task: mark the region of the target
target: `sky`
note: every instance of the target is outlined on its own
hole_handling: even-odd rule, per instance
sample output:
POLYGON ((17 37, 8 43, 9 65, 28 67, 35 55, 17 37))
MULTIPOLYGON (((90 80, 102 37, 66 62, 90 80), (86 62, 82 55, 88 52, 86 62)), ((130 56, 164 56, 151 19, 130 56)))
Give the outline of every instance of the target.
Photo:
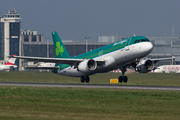
POLYGON ((67 40, 72 39, 75 41, 79 41, 85 40, 85 37, 91 37, 87 40, 94 41, 98 41, 98 36, 119 35, 128 37, 129 36, 138 35, 148 37, 152 37, 171 36, 174 34, 174 36, 180 36, 180 0, 0 0, 0 17, 3 17, 3 15, 8 13, 8 11, 12 8, 16 9, 16 13, 21 15, 21 26, 22 30, 29 30, 36 31, 44 36, 44 41, 46 41, 45 37, 50 37, 50 41, 52 39, 51 34, 52 32, 57 31, 61 39, 67 40))

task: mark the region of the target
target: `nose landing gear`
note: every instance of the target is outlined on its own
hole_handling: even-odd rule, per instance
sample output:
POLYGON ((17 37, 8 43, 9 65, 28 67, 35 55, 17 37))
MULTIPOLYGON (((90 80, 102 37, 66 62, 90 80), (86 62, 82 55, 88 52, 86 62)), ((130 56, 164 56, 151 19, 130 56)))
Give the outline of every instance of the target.
POLYGON ((119 79, 119 83, 123 83, 122 82, 126 83, 128 80, 127 76, 124 76, 124 75, 126 71, 126 66, 119 69, 122 71, 122 76, 119 76, 118 81, 119 79))
POLYGON ((125 84, 128 80, 127 76, 119 76, 119 78, 118 79, 120 83, 124 82, 125 84))

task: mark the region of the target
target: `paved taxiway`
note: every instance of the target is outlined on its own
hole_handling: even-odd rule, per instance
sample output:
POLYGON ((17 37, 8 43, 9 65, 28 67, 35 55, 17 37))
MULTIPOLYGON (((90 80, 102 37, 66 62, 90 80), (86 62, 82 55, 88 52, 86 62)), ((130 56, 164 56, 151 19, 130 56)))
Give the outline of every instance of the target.
POLYGON ((115 85, 99 84, 77 84, 61 83, 37 83, 21 82, 0 82, 0 85, 3 86, 25 86, 42 87, 57 87, 66 88, 70 87, 75 88, 101 88, 118 89, 132 89, 149 90, 165 90, 180 91, 180 87, 172 86, 144 86, 128 85, 115 85))

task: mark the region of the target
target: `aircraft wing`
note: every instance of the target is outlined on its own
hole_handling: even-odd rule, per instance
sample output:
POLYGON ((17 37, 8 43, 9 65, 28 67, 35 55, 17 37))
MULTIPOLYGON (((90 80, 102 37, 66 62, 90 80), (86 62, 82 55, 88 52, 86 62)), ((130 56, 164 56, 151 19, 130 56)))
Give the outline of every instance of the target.
POLYGON ((45 69, 54 70, 58 70, 60 68, 58 67, 34 67, 28 66, 24 68, 29 69, 45 69))
MULTIPOLYGON (((8 56, 11 58, 28 59, 26 60, 30 61, 34 61, 35 63, 40 62, 49 62, 56 63, 56 65, 61 64, 65 64, 74 65, 81 62, 85 60, 86 59, 81 59, 67 58, 52 58, 38 57, 34 57, 20 56, 8 56)), ((101 65, 105 63, 105 61, 96 61, 98 65, 101 65)))
POLYGON ((155 65, 158 61, 165 60, 172 60, 173 59, 174 61, 175 57, 170 57, 168 58, 162 58, 150 59, 150 60, 154 62, 155 65))

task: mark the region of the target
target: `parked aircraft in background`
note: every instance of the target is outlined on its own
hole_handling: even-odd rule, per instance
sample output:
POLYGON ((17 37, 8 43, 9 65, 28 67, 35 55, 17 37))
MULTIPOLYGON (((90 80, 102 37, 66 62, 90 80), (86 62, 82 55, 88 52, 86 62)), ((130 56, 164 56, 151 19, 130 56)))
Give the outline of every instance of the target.
MULTIPOLYGON (((131 68, 126 70, 126 74, 130 74, 136 71, 132 68, 131 68)), ((109 72, 116 73, 121 73, 121 70, 119 69, 115 70, 113 70, 109 72)))
MULTIPOLYGON (((6 64, 4 64, 0 65, 0 71, 8 70, 16 68, 18 67, 15 65, 14 66, 16 59, 16 58, 10 58, 6 64)), ((15 54, 14 56, 16 56, 15 54)))
POLYGON ((39 62, 37 66, 27 66, 24 68, 29 69, 55 69, 55 70, 59 67, 55 67, 55 63, 51 63, 47 62, 48 63, 42 62, 40 62, 40 64, 39 62))
POLYGON ((154 70, 150 71, 152 73, 180 73, 180 65, 163 65, 158 67, 154 70))
POLYGON ((52 34, 54 45, 56 57, 56 58, 33 57, 23 56, 10 56, 15 58, 32 60, 38 62, 49 62, 56 63, 56 64, 52 71, 55 73, 62 75, 74 77, 81 77, 81 80, 82 84, 85 80, 88 83, 90 79, 89 76, 93 74, 99 73, 103 73, 111 71, 119 68, 122 72, 122 76, 118 77, 119 82, 127 82, 128 80, 127 76, 124 76, 125 73, 128 66, 132 66, 137 71, 140 73, 147 73, 153 69, 154 68, 154 64, 158 62, 160 60, 164 60, 171 59, 173 58, 152 59, 148 59, 140 60, 142 58, 146 56, 152 51, 153 47, 152 43, 145 37, 141 36, 134 36, 108 45, 91 51, 77 56, 72 58, 73 57, 70 57, 59 36, 56 31, 52 33, 52 34))

